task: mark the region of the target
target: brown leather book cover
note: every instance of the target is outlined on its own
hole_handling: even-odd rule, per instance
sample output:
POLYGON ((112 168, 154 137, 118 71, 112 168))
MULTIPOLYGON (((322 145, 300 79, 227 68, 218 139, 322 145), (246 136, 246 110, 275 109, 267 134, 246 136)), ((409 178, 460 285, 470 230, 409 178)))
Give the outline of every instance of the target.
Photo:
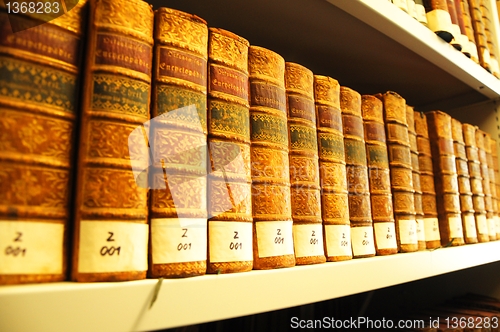
POLYGON ((324 232, 324 244, 327 261, 335 261, 348 260, 352 258, 351 238, 349 212, 345 157, 342 118, 340 107, 340 86, 337 80, 326 76, 314 75, 314 94, 315 98, 317 130, 321 193, 321 203, 324 232))
POLYGON ((439 224, 442 245, 451 245, 456 246, 464 244, 464 236, 461 215, 460 197, 458 189, 458 182, 454 152, 452 135, 451 116, 441 111, 432 111, 426 113, 432 152, 435 183, 439 224))
POLYGON ((392 196, 385 128, 383 114, 383 104, 381 100, 372 95, 362 95, 361 104, 364 126, 364 130, 370 191, 371 207, 374 231, 376 251, 377 255, 385 255, 394 254, 398 252, 396 237, 395 224, 392 196))
POLYGON ((432 163, 432 156, 429 137, 428 136, 428 129, 426 116, 420 112, 415 112, 414 115, 415 129, 417 136, 417 142, 420 177, 420 182, 422 193, 422 207, 424 215, 424 230, 427 249, 433 249, 441 246, 439 228, 436 200, 436 195, 434 183, 434 175, 432 163))
POLYGON ((395 220, 396 220, 396 230, 399 252, 412 252, 418 250, 418 241, 413 179, 411 151, 407 120, 406 100, 397 93, 392 91, 387 92, 376 96, 382 100, 384 107, 384 120, 386 128, 387 140, 387 146, 389 154, 389 163, 391 175, 391 187, 393 196, 395 220))
POLYGON ((207 183, 206 179, 207 161, 207 120, 206 111, 207 89, 208 28, 204 20, 194 15, 167 8, 159 8, 155 13, 153 80, 153 86, 149 142, 153 158, 151 171, 150 212, 150 224, 149 277, 186 277, 204 274, 206 270, 207 208, 206 203, 207 183))
POLYGON ((449 43, 451 42, 454 36, 453 33, 452 23, 447 1, 451 0, 424 0, 424 7, 425 7, 428 24, 429 29, 435 33, 444 40, 449 43))
POLYGON ((0 130, 0 240, 3 246, 0 261, 0 284, 32 283, 62 281, 67 279, 70 233, 71 195, 73 184, 74 154, 76 150, 76 119, 80 110, 79 95, 82 67, 82 48, 85 37, 86 8, 85 1, 81 1, 71 11, 49 22, 34 26, 38 21, 34 18, 18 14, 7 15, 3 2, 0 6, 0 130))
POLYGON ((490 72, 492 72, 490 51, 488 45, 487 38, 485 30, 485 24, 482 15, 480 7, 480 0, 468 0, 469 6, 469 10, 471 18, 472 26, 474 31, 474 35, 476 46, 477 46, 479 63, 483 68, 490 72))
POLYGON ((494 195, 496 195, 496 188, 491 186, 491 182, 490 177, 495 174, 490 171, 490 163, 492 165, 491 155, 491 147, 489 142, 490 138, 490 135, 483 131, 478 129, 476 132, 476 143, 478 147, 479 158, 482 178, 482 183, 484 194, 487 223, 488 223, 488 235, 490 241, 496 240, 496 229, 494 201, 494 195))
POLYGON ((344 140, 346 167, 350 224, 351 224, 351 240, 354 258, 370 257, 375 255, 374 231, 372 217, 366 151, 361 104, 361 95, 356 91, 347 87, 341 86, 340 91, 344 140))
POLYGON ((496 78, 500 78, 500 70, 498 61, 497 46, 493 23, 493 17, 490 12, 489 8, 486 4, 485 0, 478 0, 482 19, 484 24, 484 31, 486 36, 486 40, 490 56, 491 72, 496 78))
MULTIPOLYGON (((460 8, 461 13, 464 26, 465 34, 467 38, 469 44, 468 51, 470 52, 469 56, 474 62, 479 63, 477 48, 475 41, 474 32, 470 15, 469 5, 468 0, 455 0, 456 4, 456 8, 458 8, 460 8)), ((457 14, 459 10, 457 9, 457 14)))
POLYGON ((208 180, 208 252, 207 273, 227 273, 249 271, 253 266, 253 245, 251 183, 250 136, 248 88, 248 52, 249 44, 247 40, 227 30, 209 27, 208 48, 208 97, 207 101, 208 129, 208 149, 210 157, 208 180))
POLYGON ((145 279, 148 266, 147 258, 148 246, 148 170, 149 166, 147 132, 150 108, 154 13, 150 5, 142 1, 126 1, 92 0, 90 4, 89 32, 87 41, 86 64, 82 100, 75 208, 72 279, 78 281, 111 281, 145 279))
POLYGON ((251 145, 250 152, 252 167, 252 212, 254 224, 253 235, 254 269, 269 269, 295 266, 292 227, 289 164, 286 98, 284 78, 285 62, 281 56, 274 52, 264 48, 250 45, 248 59, 248 64, 250 87, 250 129, 251 145))
POLYGON ((498 149, 498 144, 496 140, 490 137, 490 142, 491 156, 494 173, 494 183, 496 194, 495 198, 496 202, 495 218, 495 222, 497 235, 497 240, 500 240, 500 174, 499 170, 498 149))
POLYGON ((314 80, 313 73, 308 69, 296 63, 285 62, 285 83, 287 103, 289 139, 289 157, 292 211, 294 246, 297 265, 321 263, 327 261, 324 254, 319 175, 318 152, 318 147, 314 98, 314 80))

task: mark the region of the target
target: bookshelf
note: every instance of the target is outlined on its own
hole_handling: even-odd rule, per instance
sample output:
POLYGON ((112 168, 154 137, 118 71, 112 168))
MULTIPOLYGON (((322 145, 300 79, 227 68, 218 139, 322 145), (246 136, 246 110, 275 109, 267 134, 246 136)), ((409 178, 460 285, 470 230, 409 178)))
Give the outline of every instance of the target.
MULTIPOLYGON (((434 276, 459 274, 462 270, 482 272, 475 275, 480 284, 496 287, 496 296, 500 296, 500 283, 497 276, 500 270, 500 241, 427 251, 268 271, 254 271, 236 274, 203 276, 185 279, 163 280, 156 302, 149 308, 158 280, 153 279, 129 282, 80 284, 70 282, 0 287, 0 331, 120 331, 160 329, 193 324, 281 309, 368 291, 419 280, 432 280, 434 276), (301 286, 300 292, 293 291, 299 282, 301 286)), ((328 75, 363 94, 369 94, 391 90, 398 92, 417 110, 441 109, 464 121, 478 125, 495 137, 499 138, 496 115, 496 103, 500 95, 500 81, 386 0, 265 0, 245 1, 223 0, 204 1, 192 0, 148 1, 156 7, 163 5, 199 15, 208 21, 209 26, 222 27, 243 36, 253 44, 269 48, 279 53, 288 61, 298 62, 318 74, 328 75)), ((451 283, 459 290, 469 288, 451 283)))

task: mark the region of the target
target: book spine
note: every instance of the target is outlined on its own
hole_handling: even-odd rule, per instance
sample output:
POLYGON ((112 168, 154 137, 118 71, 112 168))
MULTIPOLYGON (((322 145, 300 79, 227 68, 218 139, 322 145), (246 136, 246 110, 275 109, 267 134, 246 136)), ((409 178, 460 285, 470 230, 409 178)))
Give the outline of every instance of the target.
POLYGON ((460 197, 459 193, 457 172, 454 152, 451 123, 451 117, 447 114, 440 111, 434 111, 426 113, 428 124, 432 155, 435 180, 435 185, 437 197, 437 205, 441 242, 443 246, 451 245, 455 246, 464 244, 464 238, 461 215, 460 197))
POLYGON ((414 109, 412 106, 406 105, 406 119, 408 126, 408 131, 410 147, 412 171, 412 179, 414 191, 414 200, 416 219, 416 227, 418 246, 418 250, 425 250, 426 246, 424 222, 424 215, 423 208, 421 183, 420 179, 421 175, 419 167, 419 156, 414 117, 414 109))
POLYGON ((464 123, 462 126, 468 167, 470 180, 470 184, 472 195, 473 207, 475 216, 477 237, 479 242, 489 242, 488 226, 485 205, 485 197, 482 184, 481 165, 479 161, 479 153, 476 141, 476 128, 470 124, 464 123))
POLYGON ((208 123, 208 148, 210 156, 210 162, 208 178, 208 252, 207 273, 224 273, 241 272, 251 270, 253 265, 253 243, 251 185, 250 136, 248 89, 248 41, 233 33, 222 29, 209 28, 208 57, 208 97, 207 101, 208 123))
POLYGON ((207 121, 206 111, 207 89, 207 57, 208 29, 205 21, 193 15, 166 8, 160 8, 155 12, 153 82, 153 86, 149 142, 152 156, 150 203, 150 231, 149 276, 154 278, 165 277, 185 277, 204 274, 206 269, 207 208, 206 204, 207 184, 206 176, 207 164, 207 121))
POLYGON ((454 0, 455 9, 456 13, 456 17, 459 29, 457 37, 460 41, 462 48, 461 50, 463 54, 470 58, 471 56, 470 45, 468 35, 467 37, 466 24, 464 18, 464 13, 463 15, 462 9, 461 0, 454 0))
POLYGON ((269 269, 295 266, 295 260, 293 244, 291 206, 287 118, 285 85, 284 81, 285 61, 281 56, 265 48, 250 45, 248 63, 250 91, 249 97, 250 103, 250 128, 251 146, 250 150, 252 167, 252 212, 254 225, 253 234, 254 269, 269 269))
POLYGON ((424 114, 416 111, 414 114, 415 129, 417 137, 418 160, 420 175, 420 184, 422 192, 422 205, 424 216, 424 230, 427 249, 434 249, 441 246, 437 208, 436 197, 436 193, 434 183, 434 173, 432 163, 432 156, 428 131, 427 120, 424 114))
POLYGON ((425 11, 425 8, 423 4, 423 0, 415 0, 415 9, 416 19, 422 24, 427 27, 428 25, 427 19, 425 11))
POLYGON ((33 18, 19 14, 7 14, 4 4, 0 4, 0 130, 0 241, 2 245, 0 261, 0 284, 32 283, 61 281, 66 279, 68 267, 71 194, 73 185, 76 122, 79 111, 79 96, 81 73, 81 65, 87 6, 83 0, 67 14, 41 25, 33 18))
POLYGON ((479 64, 485 69, 490 72, 492 72, 490 51, 488 47, 487 41, 487 37, 485 31, 485 25, 482 16, 479 0, 468 0, 469 8, 473 30, 474 30, 474 37, 477 48, 478 54, 479 64))
POLYGON ((496 207, 495 214, 495 219, 496 231, 497 235, 495 239, 500 240, 500 182, 500 174, 499 170, 498 151, 498 145, 496 140, 490 138, 490 143, 491 155, 494 177, 494 182, 491 186, 495 186, 495 194, 496 192, 494 207, 496 207))
POLYGON ((340 86, 337 80, 324 76, 314 75, 314 89, 316 112, 318 148, 320 176, 322 217, 324 229, 325 251, 327 261, 335 261, 348 260, 352 258, 351 238, 346 171, 345 154, 342 121, 342 116, 340 108, 340 86))
POLYGON ((464 23, 465 33, 467 37, 469 45, 468 50, 470 53, 470 57, 475 63, 479 63, 478 53, 477 51, 477 47, 475 43, 474 30, 472 24, 469 7, 468 0, 455 0, 458 2, 457 7, 459 6, 461 10, 463 22, 464 23))
POLYGON ((450 14, 448 10, 448 0, 424 0, 424 7, 425 7, 428 24, 429 29, 435 33, 444 40, 448 43, 452 41, 453 37, 453 31, 451 18, 450 14))
POLYGON ((494 29, 492 25, 493 24, 491 19, 492 17, 488 7, 484 0, 479 0, 479 7, 481 12, 481 16, 484 23, 484 30, 487 44, 490 56, 491 72, 496 78, 500 78, 500 71, 497 53, 498 48, 497 47, 496 39, 494 38, 495 34, 494 29))
POLYGON ((489 141, 490 135, 479 129, 476 132, 476 143, 478 147, 478 150, 480 165, 484 195, 487 224, 488 224, 488 236, 490 241, 496 240, 496 234, 495 215, 493 201, 493 190, 497 188, 491 188, 490 176, 490 172, 488 162, 488 154, 491 153, 489 141))
POLYGON ((318 152, 318 147, 314 98, 314 82, 313 73, 308 69, 295 63, 286 62, 285 67, 285 83, 287 103, 289 139, 289 154, 292 212, 294 244, 297 265, 320 263, 325 262, 326 258, 324 254, 319 177, 318 152))
POLYGON ((353 254, 353 258, 370 257, 376 254, 374 239, 374 233, 371 208, 366 149, 364 135, 363 121, 361 107, 361 95, 357 92, 347 87, 341 86, 340 91, 345 153, 348 196, 349 211, 351 230, 351 239, 353 254))
POLYGON ((459 51, 462 51, 463 47, 461 41, 462 43, 461 36, 461 32, 458 19, 457 11, 455 7, 455 0, 447 0, 448 11, 450 15, 452 26, 451 25, 452 30, 453 38, 450 43, 453 47, 459 51))
POLYGON ((452 135, 457 173, 458 187, 459 188, 461 212, 462 224, 464 235, 464 241, 468 244, 478 242, 472 195, 472 192, 470 184, 470 179, 465 146, 465 143, 463 135, 463 127, 461 122, 453 118, 451 119, 452 129, 452 135))
POLYGON ((150 107, 152 55, 154 14, 149 4, 142 1, 126 1, 92 0, 90 4, 90 13, 81 117, 76 192, 72 278, 77 282, 145 279, 148 266, 148 209, 147 200, 148 190, 147 177, 149 165, 147 155, 148 146, 146 130, 150 107), (135 12, 131 18, 129 12, 135 12))
POLYGON ((398 252, 396 236, 389 166, 385 129, 383 115, 383 105, 381 100, 374 96, 370 95, 362 95, 361 105, 364 125, 364 136, 365 140, 370 192, 371 208, 374 231, 376 251, 378 255, 383 255, 394 254, 398 252))

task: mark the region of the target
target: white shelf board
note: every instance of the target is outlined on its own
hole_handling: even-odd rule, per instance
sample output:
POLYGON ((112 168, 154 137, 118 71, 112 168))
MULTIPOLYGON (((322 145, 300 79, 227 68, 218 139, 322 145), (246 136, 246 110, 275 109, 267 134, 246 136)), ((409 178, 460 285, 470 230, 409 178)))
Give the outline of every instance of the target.
POLYGON ((6 286, 0 287, 0 331, 141 331, 168 328, 219 320, 281 309, 331 299, 443 274, 500 260, 500 241, 449 248, 383 256, 273 270, 221 275, 208 275, 183 279, 163 279, 156 302, 149 308, 158 279, 125 282, 105 283, 79 283, 65 282, 49 284, 6 286))

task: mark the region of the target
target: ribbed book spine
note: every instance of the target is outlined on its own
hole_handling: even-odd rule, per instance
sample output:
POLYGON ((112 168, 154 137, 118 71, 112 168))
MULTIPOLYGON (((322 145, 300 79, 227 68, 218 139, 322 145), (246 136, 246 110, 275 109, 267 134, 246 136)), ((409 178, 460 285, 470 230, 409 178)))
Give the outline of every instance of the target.
POLYGON ((314 82, 313 73, 308 69, 298 64, 287 62, 285 66, 285 82, 288 116, 290 177, 294 244, 296 264, 312 264, 326 262, 324 253, 322 219, 321 214, 321 202, 319 178, 318 147, 314 98, 314 82))
POLYGON ((497 230, 498 208, 497 195, 495 179, 495 172, 494 168, 492 151, 492 147, 491 143, 492 139, 488 134, 485 138, 485 147, 488 167, 489 175, 490 187, 492 199, 492 218, 490 227, 489 231, 492 236, 492 240, 497 240, 497 230))
POLYGON ((0 258, 0 284, 9 284, 62 281, 67 278, 70 237, 71 194, 73 185, 76 121, 80 110, 79 97, 83 43, 85 33, 86 9, 85 0, 81 2, 66 14, 49 22, 39 25, 37 20, 20 14, 7 14, 4 4, 0 4, 0 199, 0 242, 2 246, 0 258))
POLYGON ((428 24, 429 29, 435 33, 444 40, 448 43, 452 41, 453 37, 453 31, 451 18, 450 14, 448 10, 448 5, 447 0, 424 0, 424 5, 425 7, 428 24))
POLYGON ((208 49, 208 95, 207 104, 208 120, 208 147, 210 158, 208 181, 208 254, 207 273, 227 273, 249 271, 253 266, 253 247, 251 183, 250 138, 248 87, 248 50, 249 44, 247 40, 229 31, 216 28, 209 28, 208 49))
POLYGON ((461 0, 454 0, 454 2, 456 14, 457 23, 459 28, 459 31, 457 31, 458 35, 454 37, 459 39, 462 47, 461 50, 463 54, 470 58, 471 56, 470 46, 469 39, 467 35, 466 26, 466 24, 464 20, 464 16, 462 10, 461 0))
POLYGON ((496 140, 490 138, 490 146, 491 150, 492 162, 494 174, 494 183, 496 194, 495 201, 496 199, 495 221, 497 237, 497 240, 500 240, 500 174, 499 170, 498 149, 498 144, 496 140))
POLYGON ((383 104, 381 100, 374 96, 370 95, 362 95, 361 105, 364 125, 364 134, 366 149, 370 193, 371 207, 376 249, 377 255, 385 255, 397 253, 398 249, 396 237, 395 224, 392 196, 385 128, 383 114, 383 104))
POLYGON ((488 163, 488 151, 490 151, 490 147, 489 143, 490 135, 481 130, 477 128, 476 133, 476 142, 478 149, 479 158, 482 181, 482 185, 484 194, 485 206, 487 223, 488 227, 488 236, 490 241, 496 240, 496 228, 494 215, 493 198, 493 191, 491 187, 489 166, 488 163))
POLYGON ((349 212, 351 231, 351 238, 353 254, 353 258, 370 257, 376 254, 374 239, 374 232, 371 208, 366 149, 364 135, 363 121, 361 107, 361 95, 357 92, 350 88, 341 86, 340 91, 345 153, 347 181, 349 212))
POLYGON ((147 257, 148 253, 148 170, 149 166, 147 129, 150 109, 153 36, 154 14, 149 4, 140 0, 130 1, 91 0, 87 45, 85 74, 82 100, 75 208, 72 279, 78 281, 111 281, 141 279, 145 278, 148 267, 147 257))
POLYGON ((252 210, 254 226, 253 233, 254 269, 269 269, 295 266, 295 261, 293 243, 291 205, 287 117, 285 85, 284 81, 285 61, 281 56, 265 48, 254 46, 249 47, 248 65, 250 86, 250 122, 252 177, 252 210))
POLYGON ((207 166, 207 121, 206 111, 207 89, 207 57, 208 29, 205 21, 197 16, 166 8, 160 8, 155 12, 153 89, 150 128, 150 146, 152 157, 150 203, 150 231, 149 276, 154 278, 165 277, 184 277, 204 274, 206 270, 207 250, 207 182, 206 178, 207 166))
POLYGON ((448 114, 440 111, 434 111, 426 113, 428 123, 429 135, 433 160, 433 166, 435 178, 435 185, 437 197, 437 205, 441 242, 444 247, 449 245, 456 246, 464 244, 464 238, 461 215, 460 195, 459 193, 457 173, 453 143, 452 135, 451 118, 448 114))
POLYGON ((452 118, 451 122, 452 124, 452 135, 456 165, 458 185, 459 189, 462 223, 465 243, 469 244, 478 242, 472 195, 468 165, 466 153, 465 143, 463 135, 463 127, 461 122, 452 118))
POLYGON ((396 224, 396 232, 398 243, 399 252, 412 252, 418 250, 418 242, 416 216, 413 181, 412 162, 408 129, 408 125, 406 119, 406 100, 396 93, 391 91, 377 96, 383 101, 384 107, 384 120, 386 128, 387 143, 391 176, 391 187, 393 195, 394 209, 396 224))
POLYGON ((469 45, 468 50, 470 53, 470 57, 474 62, 479 63, 478 52, 477 47, 475 42, 474 31, 470 14, 469 5, 468 0, 454 0, 459 3, 456 7, 460 6, 461 10, 462 17, 464 25, 465 33, 467 37, 469 45))
POLYGON ((486 0, 479 0, 479 6, 481 13, 482 19, 484 23, 484 30, 487 44, 490 56, 491 72, 496 78, 500 78, 500 71, 497 53, 498 48, 497 47, 496 39, 494 38, 495 34, 493 26, 492 17, 489 8, 486 4, 486 0))
POLYGON ((490 72, 492 71, 491 62, 491 57, 490 52, 488 46, 487 38, 485 30, 485 26, 480 8, 480 4, 479 0, 468 0, 469 6, 469 10, 471 18, 472 26, 474 31, 474 35, 475 41, 477 47, 479 63, 483 68, 490 72))
POLYGON ((414 115, 415 128, 417 136, 418 157, 420 177, 420 182, 422 193, 422 205, 424 216, 424 230, 427 249, 434 249, 441 246, 437 208, 436 197, 436 193, 434 183, 434 174, 432 162, 432 155, 428 133, 427 118, 423 113, 415 112, 414 115))
POLYGON ((422 192, 420 177, 418 144, 417 143, 417 137, 414 118, 414 109, 412 106, 406 105, 406 121, 408 125, 408 131, 410 147, 412 171, 412 177, 414 192, 414 202, 415 208, 418 246, 418 250, 425 250, 426 246, 424 222, 424 215, 422 197, 423 193, 422 192))
POLYGON ((340 86, 337 80, 324 76, 314 75, 314 88, 317 130, 321 193, 321 202, 325 244, 325 252, 327 261, 338 261, 352 259, 352 254, 347 184, 344 142, 342 123, 342 116, 340 108, 340 86))
POLYGON ((476 128, 472 125, 465 123, 462 126, 468 167, 470 180, 470 184, 472 195, 473 207, 475 216, 477 237, 479 242, 489 242, 488 225, 486 217, 485 201, 485 197, 482 184, 481 165, 479 161, 479 153, 476 141, 476 128))

